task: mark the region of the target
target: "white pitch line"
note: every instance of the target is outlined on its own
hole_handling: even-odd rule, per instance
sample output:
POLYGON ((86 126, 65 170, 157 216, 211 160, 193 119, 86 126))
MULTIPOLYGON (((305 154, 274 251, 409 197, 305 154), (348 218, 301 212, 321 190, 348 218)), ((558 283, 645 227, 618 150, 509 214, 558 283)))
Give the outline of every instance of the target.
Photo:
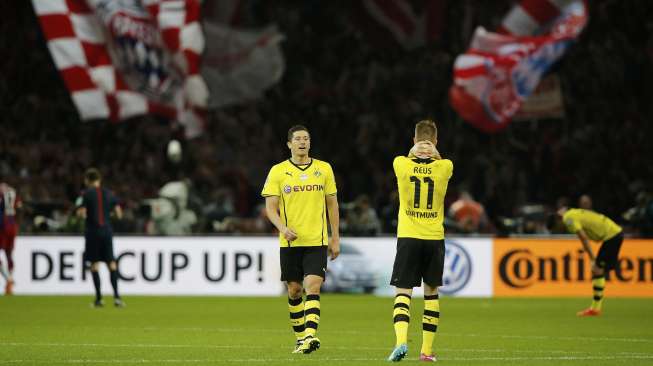
POLYGON ((171 344, 109 344, 87 343, 51 343, 41 342, 37 343, 15 342, 8 342, 6 343, 0 343, 3 346, 28 347, 32 346, 37 347, 94 347, 117 348, 205 348, 228 349, 257 348, 258 349, 267 349, 272 347, 241 345, 193 345, 171 344))
MULTIPOLYGON (((305 362, 307 359, 303 357, 296 358, 276 359, 270 358, 224 359, 130 359, 116 360, 118 359, 106 360, 72 359, 64 360, 33 360, 27 359, 5 360, 0 360, 0 364, 11 364, 30 363, 47 364, 56 363, 79 364, 114 364, 131 363, 135 364, 158 363, 243 363, 296 362, 305 362)), ((492 361, 584 361, 593 360, 597 361, 606 360, 622 360, 626 359, 635 360, 649 360, 653 359, 653 355, 645 356, 625 355, 627 356, 588 356, 584 357, 570 356, 548 357, 439 357, 439 360, 446 361, 464 361, 466 362, 475 361, 481 362, 492 361)), ((383 361, 385 358, 321 358, 310 356, 310 362, 374 362, 383 361)), ((417 360, 413 358, 407 358, 407 360, 417 360)))
MULTIPOLYGON (((580 340, 585 341, 608 342, 643 343, 653 343, 653 338, 634 338, 610 337, 550 336, 524 335, 481 334, 473 334, 449 333, 445 331, 437 333, 442 337, 468 337, 491 338, 520 339, 537 339, 560 340, 580 340)), ((147 327, 143 328, 129 327, 109 327, 113 330, 118 329, 131 330, 136 329, 140 330, 161 331, 193 331, 208 332, 231 333, 253 333, 251 332, 288 334, 289 330, 277 329, 260 329, 238 328, 215 328, 193 327, 182 327, 178 328, 172 327, 147 327)), ((338 334, 346 333, 347 334, 368 334, 377 332, 379 330, 337 330, 338 334)), ((332 331, 322 331, 322 334, 331 332, 332 331)), ((91 327, 95 330, 99 329, 96 327, 91 327)))
POLYGON ((653 338, 626 338, 604 337, 586 337, 574 336, 576 337, 568 336, 557 336, 513 335, 489 334, 467 334, 445 333, 444 332, 440 334, 443 336, 466 337, 478 337, 482 338, 487 337, 494 338, 517 339, 530 339, 553 340, 571 340, 594 341, 622 342, 633 343, 653 343, 653 338))
MULTIPOLYGON (((195 345, 191 344, 187 345, 183 344, 112 344, 90 343, 79 343, 41 342, 37 343, 17 342, 0 342, 0 346, 19 347, 94 347, 117 348, 191 348, 218 349, 287 349, 292 347, 278 346, 261 346, 239 345, 209 345, 203 344, 195 345)), ((553 354, 580 354, 599 355, 603 353, 592 351, 547 350, 525 350, 491 349, 459 348, 436 348, 440 352, 459 352, 482 353, 501 353, 505 352, 527 354, 536 354, 540 353, 553 354)), ((653 358, 653 354, 641 352, 618 352, 617 354, 628 356, 639 356, 649 358, 653 358)), ((388 350, 390 347, 354 347, 359 350, 388 350)), ((349 350, 353 347, 337 346, 328 346, 328 349, 349 350)), ((612 356, 615 352, 604 353, 612 356)))
POLYGON ((494 360, 501 361, 511 361, 544 360, 556 361, 561 360, 561 361, 568 360, 572 361, 593 360, 612 360, 635 359, 653 359, 653 355, 642 356, 638 355, 624 355, 620 356, 554 356, 544 357, 540 356, 534 357, 449 357, 439 358, 439 359, 451 361, 490 361, 494 360))

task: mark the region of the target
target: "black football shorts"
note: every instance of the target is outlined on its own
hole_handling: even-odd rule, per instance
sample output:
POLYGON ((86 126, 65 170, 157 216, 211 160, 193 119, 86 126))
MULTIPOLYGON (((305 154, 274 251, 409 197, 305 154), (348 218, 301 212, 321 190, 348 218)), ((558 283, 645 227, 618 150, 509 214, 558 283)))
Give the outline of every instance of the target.
POLYGON ((107 262, 115 261, 112 236, 111 231, 99 229, 100 230, 89 230, 85 232, 85 247, 84 260, 94 263, 95 262, 107 262))
POLYGON ((442 285, 443 270, 444 266, 445 250, 444 240, 426 240, 410 238, 398 238, 397 243, 397 248, 390 285, 400 288, 411 288, 421 286, 422 281, 430 286, 435 287, 442 285))
POLYGON ((621 246, 624 239, 623 232, 619 232, 618 234, 609 239, 602 243, 597 256, 596 263, 599 267, 603 268, 606 272, 614 269, 618 266, 618 257, 621 246))
POLYGON ((310 246, 306 247, 280 247, 281 281, 303 282, 304 277, 308 275, 316 275, 325 279, 327 263, 327 246, 310 246))

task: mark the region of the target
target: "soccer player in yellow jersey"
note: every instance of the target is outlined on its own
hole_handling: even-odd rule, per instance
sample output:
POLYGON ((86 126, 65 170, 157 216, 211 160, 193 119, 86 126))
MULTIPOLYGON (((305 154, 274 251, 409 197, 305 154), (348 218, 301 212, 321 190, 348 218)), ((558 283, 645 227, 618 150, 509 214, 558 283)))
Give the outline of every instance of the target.
POLYGON ((299 125, 289 128, 287 145, 290 150, 291 158, 273 166, 270 170, 261 194, 265 197, 267 215, 271 222, 279 231, 280 249, 281 280, 287 284, 290 321, 296 337, 296 346, 293 353, 311 353, 321 346, 316 334, 320 318, 320 289, 326 275, 327 255, 333 261, 339 254, 339 216, 336 185, 333 172, 329 163, 309 157, 310 143, 310 135, 306 127, 299 125), (327 213, 331 229, 331 239, 327 235, 327 213), (305 288, 306 294, 305 302, 302 293, 305 288))
POLYGON ((449 180, 452 175, 453 165, 450 160, 441 158, 435 147, 437 143, 437 128, 433 121, 425 120, 417 123, 415 129, 414 146, 408 156, 399 156, 394 159, 393 166, 397 180, 400 204, 398 217, 397 240, 397 250, 390 284, 396 287, 396 296, 394 301, 393 318, 396 337, 396 345, 388 360, 396 362, 404 358, 408 352, 407 341, 410 316, 410 305, 413 288, 424 284, 424 311, 422 319, 422 345, 420 353, 420 361, 436 362, 432 347, 439 321, 439 305, 438 286, 442 286, 442 279, 445 253, 443 221, 444 217, 444 200, 449 180))
POLYGON ((592 265, 593 300, 589 308, 577 313, 578 316, 599 316, 601 313, 605 283, 605 276, 606 272, 615 269, 618 263, 618 256, 624 238, 622 228, 609 218, 591 210, 562 207, 557 214, 562 217, 562 220, 568 231, 576 234, 582 243, 584 249, 589 255, 592 265), (602 242, 598 253, 595 257, 589 242, 590 239, 597 242, 602 242))

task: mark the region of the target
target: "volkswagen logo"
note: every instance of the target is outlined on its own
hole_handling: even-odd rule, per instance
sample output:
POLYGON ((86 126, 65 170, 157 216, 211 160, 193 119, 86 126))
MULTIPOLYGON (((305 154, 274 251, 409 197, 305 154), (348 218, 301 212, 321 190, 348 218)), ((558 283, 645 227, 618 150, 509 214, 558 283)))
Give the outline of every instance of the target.
POLYGON ((445 243, 445 255, 443 277, 443 285, 439 288, 439 292, 446 294, 453 294, 459 291, 467 285, 471 277, 472 269, 472 262, 469 255, 464 248, 464 247, 452 241, 447 240, 445 243))

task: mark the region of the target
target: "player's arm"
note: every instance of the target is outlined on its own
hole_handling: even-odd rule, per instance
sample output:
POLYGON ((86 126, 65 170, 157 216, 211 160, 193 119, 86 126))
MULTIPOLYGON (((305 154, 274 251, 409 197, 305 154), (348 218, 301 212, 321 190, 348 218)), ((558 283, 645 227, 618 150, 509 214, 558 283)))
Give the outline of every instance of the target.
POLYGON ((121 220, 123 216, 123 211, 120 205, 115 205, 114 207, 114 211, 115 217, 119 220, 121 220))
POLYGON ((83 196, 81 196, 76 199, 75 203, 75 207, 74 211, 77 216, 85 219, 87 214, 86 209, 84 205, 84 200, 83 196))
POLYGON ((326 203, 328 212, 328 216, 331 230, 331 236, 329 240, 328 250, 331 260, 337 258, 340 252, 339 224, 339 207, 336 194, 326 195, 326 203))
POLYGON ((283 236, 286 240, 291 241, 296 239, 297 235, 289 228, 284 225, 279 214, 279 196, 265 196, 266 208, 266 212, 267 216, 270 221, 277 229, 283 236))
POLYGON ((119 204, 118 198, 110 192, 110 202, 113 208, 112 210, 115 218, 119 220, 123 219, 123 212, 122 208, 119 204))
POLYGON ((595 257, 590 245, 588 236, 587 235, 584 231, 585 230, 581 229, 577 231, 577 235, 582 243, 584 249, 588 254, 593 263, 595 261, 596 257, 595 257))
POLYGON ((435 146, 434 145, 433 150, 432 158, 436 160, 441 160, 442 158, 439 152, 435 146))
POLYGON ((409 152, 408 157, 410 158, 415 157, 423 159, 431 158, 433 159, 440 160, 441 156, 433 143, 429 141, 419 141, 413 146, 409 152))

